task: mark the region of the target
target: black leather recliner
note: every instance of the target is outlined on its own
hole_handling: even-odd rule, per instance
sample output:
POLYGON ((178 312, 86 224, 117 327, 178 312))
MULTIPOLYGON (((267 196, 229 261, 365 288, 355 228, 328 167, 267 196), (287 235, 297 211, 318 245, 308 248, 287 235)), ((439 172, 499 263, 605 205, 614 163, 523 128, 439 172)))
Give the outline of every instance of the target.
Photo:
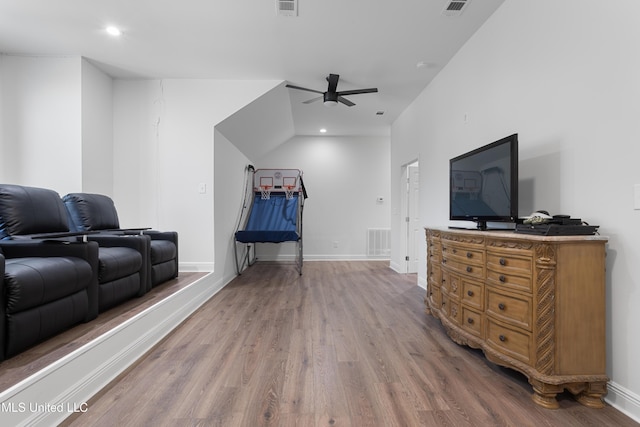
POLYGON ((150 268, 148 290, 160 284, 178 276, 178 233, 173 231, 164 232, 146 229, 120 229, 119 219, 115 205, 112 199, 106 195, 86 193, 72 193, 62 197, 69 214, 69 220, 73 231, 99 231, 98 237, 92 234, 91 238, 99 239, 105 234, 143 234, 151 237, 149 262, 150 268))
MULTIPOLYGON (((64 233, 70 233, 67 211, 59 194, 52 190, 42 188, 3 184, 0 187, 0 239, 23 240, 30 240, 35 236, 41 238, 51 237, 51 233, 62 233, 64 239, 77 241, 78 237, 64 237, 64 233)), ((149 236, 106 236, 99 241, 98 258, 98 312, 103 312, 131 298, 142 295, 147 292, 148 272, 148 258, 149 236)))
POLYGON ((93 242, 82 242, 20 241, 0 240, 0 361, 14 356, 30 347, 79 323, 93 320, 98 314, 98 245, 93 242))

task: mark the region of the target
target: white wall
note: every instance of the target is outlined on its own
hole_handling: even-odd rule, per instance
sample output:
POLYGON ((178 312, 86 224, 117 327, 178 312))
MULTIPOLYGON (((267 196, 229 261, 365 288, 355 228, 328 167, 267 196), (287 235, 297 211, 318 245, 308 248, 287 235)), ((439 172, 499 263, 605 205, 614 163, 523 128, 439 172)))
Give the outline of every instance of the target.
MULTIPOLYGON (((126 227, 149 226, 163 230, 174 230, 179 233, 181 269, 214 270, 214 205, 213 196, 214 180, 214 126, 250 102, 281 83, 277 81, 171 80, 118 80, 114 82, 114 200, 118 208, 121 224, 126 227), (205 193, 198 192, 202 183, 207 188, 205 193)), ((234 212, 237 206, 229 206, 234 212)))
POLYGON ((3 88, 5 84, 4 72, 4 65, 5 55, 0 52, 0 182, 6 182, 5 173, 5 167, 3 159, 5 159, 4 150, 5 140, 4 115, 3 110, 4 112, 5 97, 3 88))
POLYGON ((38 57, 3 55, 0 78, 2 82, 2 137, 0 141, 2 145, 2 181, 8 183, 46 187, 62 193, 82 190, 81 133, 81 59, 77 57, 38 57))
MULTIPOLYGON (((388 137, 352 137, 296 136, 256 161, 255 168, 289 168, 302 170, 304 182, 309 195, 304 207, 303 228, 304 258, 308 260, 319 259, 366 259, 367 228, 390 228, 390 188, 389 184, 390 142, 388 137), (377 197, 382 197, 385 202, 377 203, 377 197)), ((295 244, 275 245, 271 244, 262 244, 257 247, 258 254, 264 259, 293 256, 295 244)))
MULTIPOLYGON (((448 158, 515 132, 520 136, 520 209, 522 216, 534 209, 546 209, 553 213, 569 214, 600 226, 601 235, 609 236, 607 263, 607 372, 611 379, 607 400, 640 420, 640 342, 637 338, 637 326, 640 322, 640 271, 637 266, 640 253, 640 210, 633 210, 633 185, 640 182, 640 170, 636 163, 640 155, 640 57, 638 53, 640 3, 632 0, 617 1, 615 9, 608 2, 512 0, 505 2, 393 125, 392 144, 412 149, 419 140, 421 215, 425 226, 448 225, 448 158)), ((398 154, 392 167, 395 172, 404 158, 398 154)), ((426 268, 422 265, 420 274, 423 282, 426 268)), ((402 149, 394 147, 394 153, 403 153, 402 149)))
POLYGON ((235 232, 240 214, 244 192, 245 169, 251 162, 242 152, 223 135, 216 130, 214 140, 214 163, 215 179, 213 192, 215 196, 214 212, 215 236, 215 266, 216 273, 225 284, 236 276, 236 269, 234 252, 235 248, 235 232))
POLYGON ((113 79, 83 58, 81 76, 81 112, 82 170, 82 191, 109 195, 113 195, 113 181, 114 177, 113 160, 113 79))

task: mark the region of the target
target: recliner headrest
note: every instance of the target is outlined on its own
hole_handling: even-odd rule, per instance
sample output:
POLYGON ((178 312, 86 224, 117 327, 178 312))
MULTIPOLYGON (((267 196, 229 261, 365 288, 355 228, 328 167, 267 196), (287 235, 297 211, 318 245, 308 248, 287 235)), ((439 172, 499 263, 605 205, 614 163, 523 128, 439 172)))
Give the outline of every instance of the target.
POLYGON ((0 239, 6 239, 15 236, 44 233, 69 232, 69 225, 65 207, 58 193, 49 189, 8 184, 0 184, 0 239))
POLYGON ((96 230, 115 229, 119 228, 119 221, 116 208, 112 199, 106 195, 86 193, 70 193, 63 197, 63 201, 69 215, 69 218, 73 231, 89 231, 96 230))

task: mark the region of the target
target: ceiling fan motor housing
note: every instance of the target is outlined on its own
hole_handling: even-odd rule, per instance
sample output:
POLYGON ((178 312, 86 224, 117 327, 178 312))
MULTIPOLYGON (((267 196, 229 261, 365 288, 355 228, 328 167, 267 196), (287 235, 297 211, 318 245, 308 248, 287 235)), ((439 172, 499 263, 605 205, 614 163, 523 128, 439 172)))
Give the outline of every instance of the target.
POLYGON ((338 100, 338 94, 335 92, 325 92, 323 96, 323 100, 325 104, 328 103, 335 104, 333 105, 337 104, 338 100))

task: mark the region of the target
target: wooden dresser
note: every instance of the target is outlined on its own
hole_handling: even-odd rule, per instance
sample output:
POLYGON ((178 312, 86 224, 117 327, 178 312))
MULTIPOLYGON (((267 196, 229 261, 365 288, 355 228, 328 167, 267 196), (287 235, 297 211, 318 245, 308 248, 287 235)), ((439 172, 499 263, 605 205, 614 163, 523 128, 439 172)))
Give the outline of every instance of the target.
POLYGON ((519 371, 527 376, 534 392, 532 396, 536 403, 547 408, 557 408, 556 395, 566 389, 573 393, 583 405, 601 408, 607 385, 605 335, 605 246, 607 239, 600 236, 569 236, 549 237, 525 235, 507 231, 470 231, 427 228, 427 293, 425 299, 427 312, 438 318, 453 341, 483 350, 486 357, 493 362, 519 371))

